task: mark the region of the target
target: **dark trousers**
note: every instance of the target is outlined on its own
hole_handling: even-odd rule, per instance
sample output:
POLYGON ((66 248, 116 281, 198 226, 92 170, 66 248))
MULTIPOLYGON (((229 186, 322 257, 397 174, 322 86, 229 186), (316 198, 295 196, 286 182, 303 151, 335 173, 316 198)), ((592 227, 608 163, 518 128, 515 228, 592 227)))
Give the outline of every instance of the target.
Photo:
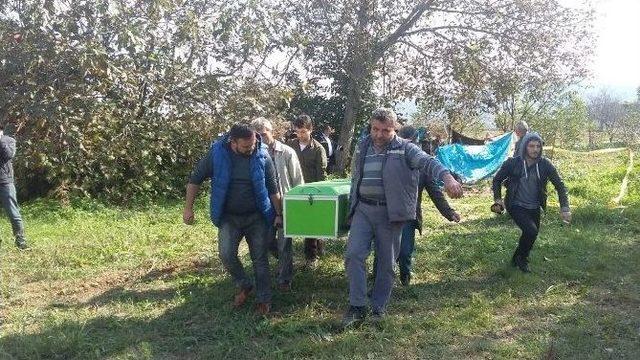
POLYGON ((16 244, 25 242, 24 227, 16 195, 16 189, 14 183, 6 183, 4 184, 0 184, 0 201, 11 223, 16 244))
POLYGON ((414 221, 408 221, 403 226, 401 239, 400 252, 398 257, 398 261, 400 273, 401 276, 409 275, 411 273, 413 260, 413 256, 415 249, 415 236, 416 226, 414 221))
POLYGON ((313 260, 319 258, 319 256, 323 254, 324 245, 324 241, 320 239, 312 238, 304 238, 304 246, 305 258, 309 260, 313 260))
POLYGON ((218 249, 220 258, 224 267, 231 275, 236 286, 245 289, 253 286, 253 282, 245 272, 244 267, 238 256, 238 250, 240 242, 244 236, 248 246, 250 255, 253 265, 256 289, 256 297, 258 302, 263 303, 271 302, 271 283, 268 259, 268 252, 267 233, 269 229, 262 215, 258 213, 247 215, 224 215, 218 230, 218 249))
POLYGON ((540 224, 540 208, 533 210, 514 205, 511 207, 510 214, 517 226, 521 229, 522 233, 519 240, 519 244, 516 250, 515 254, 524 258, 528 257, 539 232, 540 224))

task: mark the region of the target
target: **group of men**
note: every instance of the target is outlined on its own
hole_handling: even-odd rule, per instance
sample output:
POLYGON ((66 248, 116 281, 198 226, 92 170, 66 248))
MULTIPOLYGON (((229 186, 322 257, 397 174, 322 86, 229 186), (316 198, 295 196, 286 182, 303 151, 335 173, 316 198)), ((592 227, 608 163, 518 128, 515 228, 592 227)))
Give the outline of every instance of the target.
MULTIPOLYGON (((243 236, 247 242, 254 269, 257 304, 257 311, 262 314, 270 313, 271 292, 268 256, 270 250, 278 257, 277 286, 280 291, 290 291, 293 272, 293 260, 292 239, 284 237, 282 226, 282 198, 287 191, 300 184, 325 180, 328 165, 327 152, 320 142, 312 137, 313 123, 309 115, 300 115, 292 122, 296 137, 285 144, 275 139, 273 124, 266 118, 257 118, 250 125, 234 124, 228 133, 212 145, 206 156, 199 161, 191 175, 187 186, 186 203, 183 215, 184 222, 190 225, 194 221, 193 205, 201 183, 210 178, 212 182, 210 208, 211 220, 218 229, 218 244, 220 257, 225 268, 230 274, 238 289, 233 303, 234 307, 242 307, 253 290, 253 282, 246 274, 238 256, 238 248, 243 236)), ((305 267, 312 269, 316 267, 324 245, 322 239, 306 238, 304 242, 306 263, 305 267)))
MULTIPOLYGON (((282 234, 282 197, 289 189, 302 183, 325 180, 328 157, 325 148, 311 136, 313 125, 309 117, 303 114, 293 121, 296 138, 285 145, 274 138, 272 122, 263 118, 255 119, 250 126, 236 123, 227 134, 213 144, 205 157, 199 161, 189 180, 183 217, 185 224, 194 223, 193 204, 201 183, 208 178, 212 179, 210 210, 212 223, 218 227, 219 256, 238 289, 233 301, 234 308, 244 305, 252 292, 254 284, 245 273, 238 256, 238 247, 243 236, 247 241, 255 275, 256 308, 259 314, 268 314, 271 306, 271 291, 267 249, 274 244, 278 258, 277 275, 278 290, 290 291, 293 271, 292 240, 282 234)), ((451 221, 460 222, 460 215, 449 206, 437 183, 441 183, 450 198, 460 198, 463 194, 461 184, 435 159, 415 144, 415 129, 406 126, 397 134, 397 116, 390 108, 379 108, 374 111, 369 119, 370 133, 358 141, 352 162, 350 204, 348 218, 350 229, 345 256, 345 266, 349 290, 349 305, 342 320, 343 326, 348 327, 362 322, 370 311, 374 322, 384 317, 393 287, 396 262, 400 265, 401 284, 408 285, 411 279, 411 261, 415 245, 415 230, 421 230, 421 196, 424 188, 442 215, 451 221), (369 288, 367 281, 366 259, 374 249, 373 284, 369 288)), ((559 192, 563 220, 569 222, 571 217, 566 190, 554 166, 542 156, 542 139, 536 133, 520 134, 518 154, 504 163, 493 180, 494 203, 491 208, 505 208, 522 231, 519 244, 512 258, 512 263, 524 272, 528 272, 528 257, 540 227, 540 209, 546 206, 546 184, 549 179, 559 192), (507 197, 503 200, 501 194, 503 183, 507 186, 507 197)), ((306 266, 313 269, 324 245, 320 239, 305 239, 306 266)))

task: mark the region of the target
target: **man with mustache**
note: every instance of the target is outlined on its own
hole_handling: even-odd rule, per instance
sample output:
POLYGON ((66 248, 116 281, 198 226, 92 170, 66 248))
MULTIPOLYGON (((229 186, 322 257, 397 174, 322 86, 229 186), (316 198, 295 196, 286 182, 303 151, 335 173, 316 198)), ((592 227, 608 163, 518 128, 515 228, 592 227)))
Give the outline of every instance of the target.
POLYGON ((243 237, 246 239, 254 269, 257 304, 256 311, 263 316, 269 313, 271 304, 271 290, 268 255, 267 231, 272 225, 278 227, 282 222, 281 198, 277 189, 274 166, 266 148, 249 126, 242 124, 234 124, 227 135, 214 143, 206 156, 200 160, 190 177, 186 192, 186 201, 183 217, 184 223, 189 225, 194 223, 194 214, 193 205, 202 182, 208 178, 212 181, 211 191, 210 212, 211 220, 218 229, 218 243, 219 255, 225 268, 231 275, 238 290, 232 305, 237 308, 244 304, 253 289, 253 285, 238 257, 238 247, 243 237))

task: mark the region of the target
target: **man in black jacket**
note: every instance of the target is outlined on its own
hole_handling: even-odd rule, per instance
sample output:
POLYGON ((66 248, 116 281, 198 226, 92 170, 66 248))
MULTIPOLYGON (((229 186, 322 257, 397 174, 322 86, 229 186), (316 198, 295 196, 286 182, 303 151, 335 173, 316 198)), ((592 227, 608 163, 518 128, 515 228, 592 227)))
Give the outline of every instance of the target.
POLYGON ((335 157, 336 145, 331 136, 336 132, 330 125, 325 123, 320 126, 319 130, 312 133, 312 137, 320 143, 325 150, 326 155, 327 159, 327 165, 326 170, 327 174, 331 174, 335 163, 335 157))
POLYGON ((4 124, 0 125, 0 200, 5 211, 11 222, 14 238, 15 236, 15 244, 20 250, 24 250, 28 249, 24 234, 24 227, 17 200, 16 189, 14 183, 14 176, 12 160, 16 152, 16 142, 14 138, 4 134, 4 124))
POLYGON ((507 159, 496 174, 493 180, 494 203, 491 210, 498 212, 505 208, 522 232, 519 240, 519 244, 514 253, 511 261, 513 266, 517 266, 522 272, 530 272, 528 264, 528 257, 539 231, 541 210, 546 208, 547 195, 546 188, 547 182, 551 181, 557 191, 561 208, 561 217, 564 223, 569 223, 571 219, 567 190, 554 165, 546 158, 542 156, 542 138, 536 132, 530 132, 523 137, 519 153, 515 157, 507 159), (501 184, 508 179, 506 196, 503 203, 501 192, 501 184))
MULTIPOLYGON (((400 273, 400 282, 406 286, 410 285, 412 262, 413 256, 415 249, 415 231, 418 230, 422 235, 422 214, 421 207, 423 190, 426 190, 430 198, 442 216, 451 221, 458 222, 461 220, 460 216, 455 210, 451 208, 442 191, 429 172, 422 170, 420 174, 418 189, 418 197, 416 213, 416 220, 408 221, 403 227, 401 239, 400 252, 398 258, 398 262, 400 273)), ((417 131, 413 126, 407 125, 399 129, 398 136, 416 142, 417 131)))
POLYGON ((425 171, 421 171, 419 183, 416 220, 408 221, 403 227, 401 240, 400 253, 398 257, 398 262, 400 273, 400 280, 402 285, 406 286, 410 285, 413 254, 415 250, 415 229, 422 235, 422 218, 421 205, 423 190, 427 191, 429 197, 443 217, 450 221, 458 223, 461 219, 460 215, 450 206, 441 189, 436 183, 432 176, 425 171))

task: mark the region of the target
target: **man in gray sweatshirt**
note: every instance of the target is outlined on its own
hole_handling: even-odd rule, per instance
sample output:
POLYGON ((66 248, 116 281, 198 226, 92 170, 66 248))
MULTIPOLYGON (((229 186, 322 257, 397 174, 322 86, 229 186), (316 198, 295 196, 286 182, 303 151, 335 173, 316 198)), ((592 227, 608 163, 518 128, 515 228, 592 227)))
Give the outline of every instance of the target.
POLYGON ((530 272, 528 258, 539 231, 541 210, 546 209, 547 197, 547 185, 549 181, 553 184, 558 194, 560 206, 560 215, 563 222, 568 224, 571 220, 571 215, 567 190, 555 167, 542 153, 542 139, 538 133, 530 132, 523 137, 517 156, 507 159, 496 174, 493 180, 494 203, 492 207, 500 210, 505 208, 522 232, 516 249, 512 257, 511 263, 525 273, 530 272), (507 191, 505 201, 502 200, 501 189, 506 180, 507 191))
POLYGON ((21 250, 25 250, 29 248, 24 235, 24 226, 20 212, 19 206, 17 201, 16 190, 14 183, 14 176, 12 160, 16 152, 16 142, 14 138, 4 134, 4 124, 0 124, 0 199, 3 207, 12 224, 12 228, 16 246, 21 250))

